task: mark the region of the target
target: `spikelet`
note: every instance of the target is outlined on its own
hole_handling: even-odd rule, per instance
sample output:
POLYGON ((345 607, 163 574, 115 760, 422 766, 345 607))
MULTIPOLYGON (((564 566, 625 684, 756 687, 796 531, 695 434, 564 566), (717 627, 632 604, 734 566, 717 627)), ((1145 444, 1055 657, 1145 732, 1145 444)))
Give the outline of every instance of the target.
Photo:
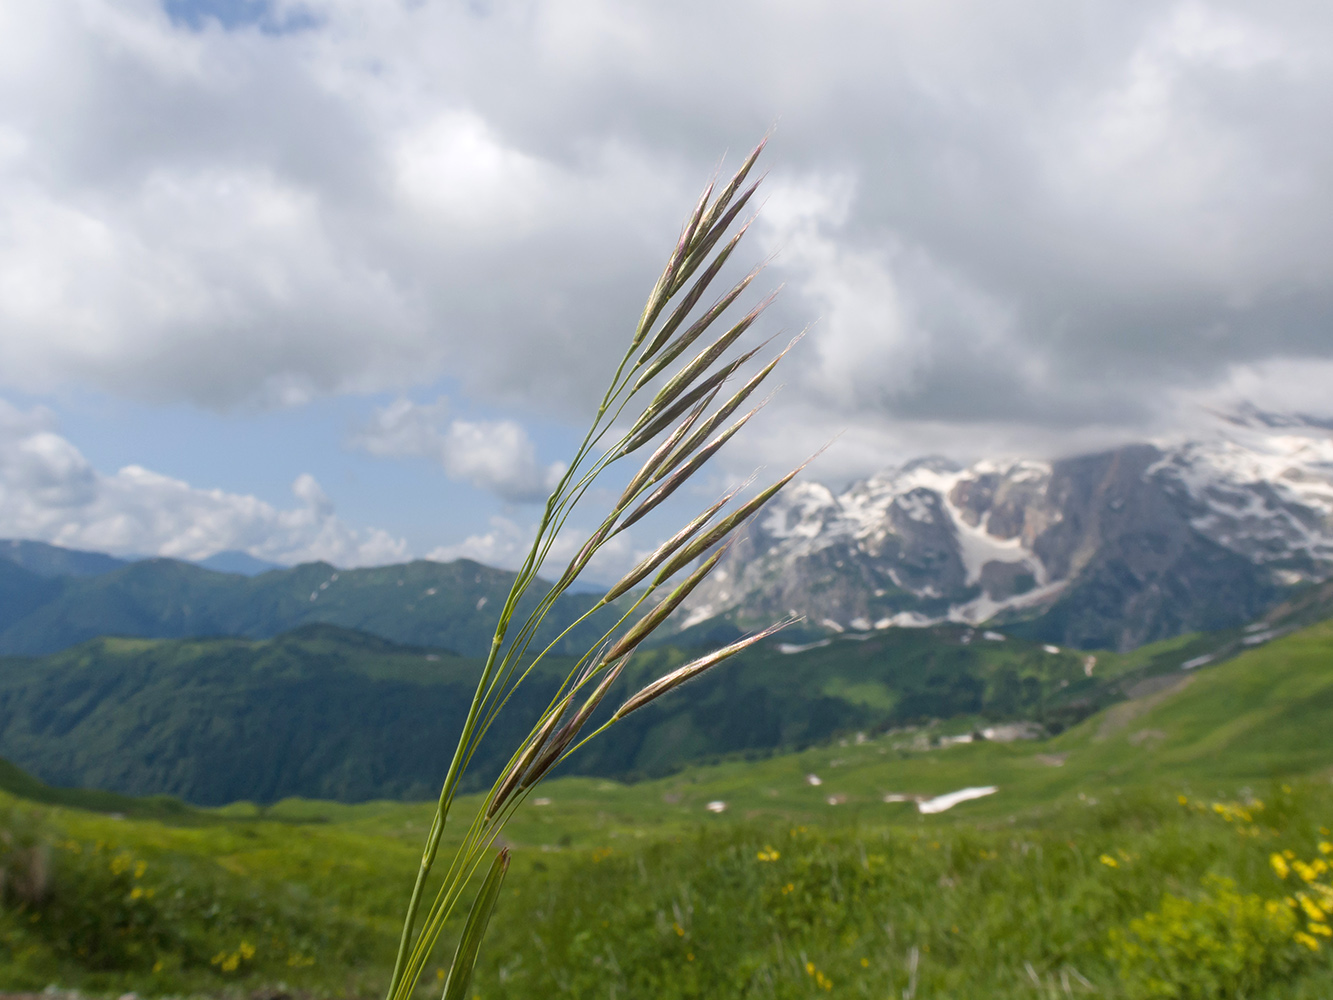
POLYGON ((613 721, 617 721, 673 689, 697 677, 719 663, 802 619, 788 618, 752 635, 690 662, 680 667, 646 686, 626 700, 613 715, 613 721))

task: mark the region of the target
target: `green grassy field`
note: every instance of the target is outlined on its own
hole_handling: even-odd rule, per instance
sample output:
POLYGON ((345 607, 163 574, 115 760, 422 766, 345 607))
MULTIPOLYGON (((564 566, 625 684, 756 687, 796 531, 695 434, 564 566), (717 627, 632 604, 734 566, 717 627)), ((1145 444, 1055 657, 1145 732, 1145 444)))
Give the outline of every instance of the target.
MULTIPOLYGON (((940 737, 967 732, 967 719, 930 729, 870 733, 763 760, 733 759, 636 784, 569 776, 542 786, 505 832, 516 858, 474 985, 478 997, 974 997, 1326 997, 1333 994, 1332 948, 1315 915, 1333 907, 1333 784, 1333 625, 1326 622, 1198 672, 1148 672, 1124 700, 1049 740, 938 745, 940 737), (929 816, 909 800, 978 786, 998 791, 929 816)), ((17 771, 4 771, 1 985, 10 989, 61 986, 146 995, 235 992, 280 983, 318 995, 372 996, 379 990, 430 808, 410 803, 344 804, 299 800, 198 811, 170 802, 45 789, 17 771)))

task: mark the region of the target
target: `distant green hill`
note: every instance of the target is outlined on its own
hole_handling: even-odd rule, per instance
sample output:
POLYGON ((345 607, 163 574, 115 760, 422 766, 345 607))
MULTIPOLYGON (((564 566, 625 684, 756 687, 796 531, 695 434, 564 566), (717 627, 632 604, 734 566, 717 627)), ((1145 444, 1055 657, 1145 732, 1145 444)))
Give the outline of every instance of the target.
POLYGON ((16 539, 0 539, 0 561, 14 564, 43 577, 76 576, 96 576, 126 565, 128 561, 98 552, 76 550, 36 541, 16 539))
POLYGON ((0 559, 0 638, 9 629, 50 602, 59 598, 63 591, 62 581, 44 577, 10 560, 0 559))
MULTIPOLYGON (((0 657, 0 754, 54 785, 98 788, 134 795, 169 794, 201 805, 245 799, 266 803, 290 796, 359 801, 374 798, 425 798, 439 786, 481 662, 425 647, 400 646, 365 633, 315 623, 267 640, 232 638, 165 640, 103 637, 46 657, 0 657)), ((805 649, 770 641, 643 710, 580 752, 566 771, 623 778, 660 775, 692 762, 739 754, 754 756, 825 741, 836 735, 965 715, 978 727, 990 721, 1037 719, 1055 730, 1118 698, 1126 680, 1177 667, 1196 639, 1138 652, 1133 658, 1105 654, 1099 670, 1088 677, 1087 656, 951 626, 818 641, 805 649)), ((510 703, 475 759, 471 788, 491 777, 548 698, 569 662, 556 658, 510 703)), ((692 653, 666 645, 634 657, 620 683, 627 692, 685 660, 692 653)))
POLYGON ((135 797, 94 789, 52 787, 47 785, 8 761, 0 759, 0 791, 30 802, 139 818, 169 820, 177 823, 206 818, 178 800, 165 796, 135 797))
POLYGON ((97 788, 137 795, 165 793, 208 805, 243 799, 270 801, 290 795, 353 800, 375 797, 428 798, 444 775, 451 736, 459 728, 470 697, 477 662, 444 653, 401 647, 365 634, 313 624, 273 640, 232 639, 164 640, 101 638, 44 658, 0 658, 0 754, 55 785, 97 788))
MULTIPOLYGON (((0 559, 0 653, 35 655, 57 651, 104 635, 174 638, 209 636, 270 637, 308 623, 327 623, 369 632, 400 643, 451 649, 465 655, 484 655, 515 574, 463 560, 445 564, 427 561, 365 569, 339 570, 325 563, 313 563, 252 576, 219 572, 176 560, 154 559, 125 564, 96 575, 44 575, 10 560, 0 559)), ((596 601, 591 594, 565 594, 556 603, 539 638, 548 642, 596 601)), ((567 641, 569 648, 584 647, 595 638, 591 627, 576 628, 567 641)))

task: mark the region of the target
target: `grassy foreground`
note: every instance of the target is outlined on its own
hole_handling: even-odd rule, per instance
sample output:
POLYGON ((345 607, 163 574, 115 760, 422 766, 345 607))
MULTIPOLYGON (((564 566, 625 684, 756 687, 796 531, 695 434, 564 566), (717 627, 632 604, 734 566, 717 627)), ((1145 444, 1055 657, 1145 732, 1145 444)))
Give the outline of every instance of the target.
MULTIPOLYGON (((1333 910, 1333 740, 1333 627, 1325 623, 1211 669, 1161 681, 1050 741, 934 746, 941 730, 868 735, 765 761, 733 761, 631 786, 582 777, 553 781, 508 827, 516 861, 473 987, 482 998, 592 997, 1326 997, 1333 994, 1329 913, 1333 910), (979 784, 999 791, 933 816, 885 795, 932 796, 979 784)), ((4 906, 0 914, 0 987, 38 989, 50 983, 113 994, 237 993, 280 983, 318 995, 375 996, 386 979, 400 908, 431 807, 387 802, 353 806, 291 800, 265 810, 243 804, 207 812, 140 800, 122 819, 99 811, 116 805, 70 793, 50 797, 30 783, 0 802, 4 906)), ((444 967, 452 944, 447 935, 436 960, 444 967)))

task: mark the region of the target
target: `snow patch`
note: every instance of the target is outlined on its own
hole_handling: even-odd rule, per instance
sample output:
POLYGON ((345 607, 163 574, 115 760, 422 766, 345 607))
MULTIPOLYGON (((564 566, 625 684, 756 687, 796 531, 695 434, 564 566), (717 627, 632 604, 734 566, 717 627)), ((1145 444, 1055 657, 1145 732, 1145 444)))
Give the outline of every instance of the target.
POLYGON ((824 647, 830 645, 832 641, 829 637, 811 643, 801 644, 779 643, 776 647, 779 653, 787 655, 796 654, 810 650, 824 647))
POLYGON ((715 612, 712 604, 704 604, 690 610, 682 622, 680 626, 682 630, 701 623, 714 616, 715 612))
POLYGON ((998 786, 981 786, 966 788, 930 799, 918 802, 918 811, 923 814, 933 814, 942 812, 952 808, 959 803, 992 795, 998 791, 998 786))

